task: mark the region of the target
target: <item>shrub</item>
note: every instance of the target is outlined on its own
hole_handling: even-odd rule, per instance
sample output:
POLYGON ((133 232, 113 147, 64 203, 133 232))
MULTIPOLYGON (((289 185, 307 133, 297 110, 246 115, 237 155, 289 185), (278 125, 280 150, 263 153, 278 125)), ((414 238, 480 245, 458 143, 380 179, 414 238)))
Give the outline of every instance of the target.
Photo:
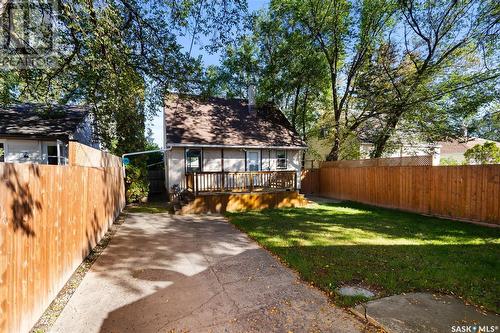
POLYGON ((127 187, 126 194, 127 203, 138 202, 147 197, 149 192, 149 184, 147 174, 147 170, 145 161, 134 161, 134 162, 126 166, 126 183, 127 187))
POLYGON ((467 150, 464 154, 465 159, 470 163, 477 164, 493 164, 500 163, 500 148, 493 142, 487 142, 482 145, 477 145, 467 150))

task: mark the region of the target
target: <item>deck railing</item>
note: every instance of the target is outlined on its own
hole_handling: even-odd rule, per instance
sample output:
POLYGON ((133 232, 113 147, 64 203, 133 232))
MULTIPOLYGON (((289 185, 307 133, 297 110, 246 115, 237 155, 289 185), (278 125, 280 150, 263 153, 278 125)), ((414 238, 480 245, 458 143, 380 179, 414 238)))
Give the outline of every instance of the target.
POLYGON ((297 175, 295 171, 257 171, 253 172, 212 172, 186 173, 186 180, 187 188, 191 190, 196 194, 203 192, 250 192, 259 191, 282 190, 296 190, 297 186, 297 175))

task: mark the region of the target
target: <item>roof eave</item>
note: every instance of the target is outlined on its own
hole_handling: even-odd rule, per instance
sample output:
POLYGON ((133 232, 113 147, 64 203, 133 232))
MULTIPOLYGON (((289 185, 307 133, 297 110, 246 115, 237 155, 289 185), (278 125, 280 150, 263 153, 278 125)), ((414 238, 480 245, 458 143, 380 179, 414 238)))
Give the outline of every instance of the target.
POLYGON ((190 147, 211 148, 222 148, 245 149, 273 149, 296 150, 303 150, 308 148, 307 146, 303 146, 287 145, 283 146, 261 145, 235 145, 213 144, 208 144, 186 143, 168 143, 167 141, 166 147, 175 147, 186 148, 190 147))
POLYGON ((0 133, 0 138, 10 139, 29 140, 45 140, 49 141, 56 140, 61 140, 66 141, 71 140, 70 136, 67 134, 50 135, 36 134, 12 134, 0 133))

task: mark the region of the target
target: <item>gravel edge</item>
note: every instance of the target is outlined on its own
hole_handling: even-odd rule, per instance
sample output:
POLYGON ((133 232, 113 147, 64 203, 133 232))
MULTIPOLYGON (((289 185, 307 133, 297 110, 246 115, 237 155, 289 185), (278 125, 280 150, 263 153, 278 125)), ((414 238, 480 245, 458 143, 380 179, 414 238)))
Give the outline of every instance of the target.
POLYGON ((124 211, 119 215, 99 242, 90 252, 87 256, 77 268, 56 296, 30 331, 32 333, 44 333, 49 331, 65 307, 87 273, 91 267, 109 244, 111 240, 125 220, 126 216, 126 212, 124 211))

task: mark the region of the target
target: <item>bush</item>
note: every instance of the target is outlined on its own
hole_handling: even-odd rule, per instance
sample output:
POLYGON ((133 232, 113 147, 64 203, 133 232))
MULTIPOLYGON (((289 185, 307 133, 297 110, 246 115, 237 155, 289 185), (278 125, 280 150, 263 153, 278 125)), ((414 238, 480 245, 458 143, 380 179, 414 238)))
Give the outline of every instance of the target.
POLYGON ((440 163, 441 166, 458 166, 462 164, 464 164, 452 158, 441 158, 440 163))
POLYGON ((476 145, 465 152, 464 156, 469 163, 476 164, 493 164, 500 163, 500 149, 495 143, 491 142, 487 142, 482 145, 476 145))
POLYGON ((126 183, 127 187, 126 194, 126 198, 128 203, 139 202, 148 197, 149 189, 149 180, 148 182, 146 163, 143 161, 134 161, 134 163, 126 166, 126 183))

